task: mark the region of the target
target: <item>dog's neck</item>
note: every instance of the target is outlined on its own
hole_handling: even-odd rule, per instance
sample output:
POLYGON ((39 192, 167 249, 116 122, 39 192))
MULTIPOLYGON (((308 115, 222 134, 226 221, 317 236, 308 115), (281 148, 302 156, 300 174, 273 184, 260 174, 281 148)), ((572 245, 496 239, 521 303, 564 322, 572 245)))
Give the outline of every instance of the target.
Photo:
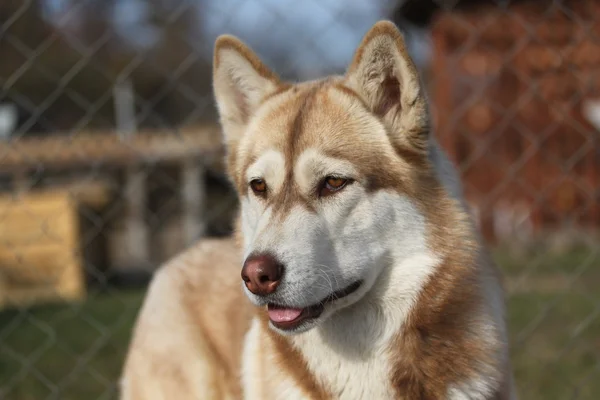
POLYGON ((435 256, 425 253, 419 253, 406 258, 396 263, 385 267, 370 291, 360 300, 356 303, 336 312, 321 325, 314 329, 305 333, 291 338, 295 345, 301 349, 305 346, 313 346, 317 341, 329 346, 342 357, 366 359, 383 350, 401 329, 417 299, 420 290, 434 271, 439 261, 435 256), (407 278, 407 271, 412 271, 412 275, 407 278))
POLYGON ((335 393, 334 397, 345 398, 389 398, 395 396, 390 373, 394 368, 389 356, 392 347, 418 297, 420 286, 424 285, 429 274, 425 274, 406 280, 406 270, 417 267, 423 271, 426 264, 432 272, 439 261, 427 254, 415 254, 385 268, 380 275, 370 291, 358 302, 339 311, 332 315, 320 326, 305 333, 289 338, 292 345, 298 350, 308 370, 315 378, 315 382, 322 382, 325 391, 335 393))

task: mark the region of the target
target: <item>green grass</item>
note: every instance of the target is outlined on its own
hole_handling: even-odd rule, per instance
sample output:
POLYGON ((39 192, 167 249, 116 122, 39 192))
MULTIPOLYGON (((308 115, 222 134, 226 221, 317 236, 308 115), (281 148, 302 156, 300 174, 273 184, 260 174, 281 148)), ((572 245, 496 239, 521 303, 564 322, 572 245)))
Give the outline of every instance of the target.
MULTIPOLYGON (((538 249, 517 256, 506 251, 496 251, 495 257, 505 273, 508 295, 508 320, 511 336, 512 360, 521 399, 543 400, 564 399, 600 399, 600 253, 591 249, 579 248, 563 254, 550 254, 538 249)), ((143 291, 91 293, 83 304, 46 306, 23 311, 9 311, 0 313, 0 399, 26 400, 51 398, 68 400, 109 399, 116 398, 116 381, 120 373, 135 317, 143 298, 143 291)))
POLYGON ((600 249, 578 247, 558 254, 541 249, 533 249, 523 254, 515 255, 505 251, 495 252, 496 260, 503 270, 506 282, 508 301, 508 321, 510 333, 513 366, 521 399, 600 399, 600 249))
POLYGON ((116 397, 116 381, 121 372, 123 357, 126 351, 132 326, 143 297, 143 291, 92 293, 83 304, 46 306, 24 311, 10 311, 0 314, 0 399, 35 400, 48 398, 66 400, 111 399, 116 397))
POLYGON ((600 321, 597 308, 599 299, 592 301, 588 296, 576 293, 567 293, 555 295, 519 294, 509 297, 509 326, 511 334, 512 358, 513 366, 517 380, 517 385, 522 399, 600 399, 600 371, 599 367, 600 321))

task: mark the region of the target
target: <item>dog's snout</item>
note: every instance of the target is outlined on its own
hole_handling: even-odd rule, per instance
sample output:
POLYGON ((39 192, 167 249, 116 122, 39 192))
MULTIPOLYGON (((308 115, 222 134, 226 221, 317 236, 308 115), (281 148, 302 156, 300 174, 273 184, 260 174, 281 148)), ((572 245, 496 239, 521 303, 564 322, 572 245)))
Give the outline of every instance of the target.
POLYGON ((269 254, 250 255, 245 261, 242 270, 241 275, 248 289, 251 292, 257 295, 263 296, 274 292, 279 284, 283 274, 283 265, 278 262, 276 258, 269 254))

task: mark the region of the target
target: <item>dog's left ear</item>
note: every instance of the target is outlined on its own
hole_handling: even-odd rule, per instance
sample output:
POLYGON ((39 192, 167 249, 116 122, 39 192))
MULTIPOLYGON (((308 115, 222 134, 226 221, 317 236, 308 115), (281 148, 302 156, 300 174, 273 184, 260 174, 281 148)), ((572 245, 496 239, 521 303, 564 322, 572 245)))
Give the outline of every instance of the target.
POLYGON ((380 21, 373 26, 363 39, 346 74, 347 82, 366 102, 371 111, 380 117, 388 127, 393 145, 420 152, 426 152, 427 148, 430 123, 427 102, 415 64, 408 54, 403 36, 395 25, 388 21, 380 21))

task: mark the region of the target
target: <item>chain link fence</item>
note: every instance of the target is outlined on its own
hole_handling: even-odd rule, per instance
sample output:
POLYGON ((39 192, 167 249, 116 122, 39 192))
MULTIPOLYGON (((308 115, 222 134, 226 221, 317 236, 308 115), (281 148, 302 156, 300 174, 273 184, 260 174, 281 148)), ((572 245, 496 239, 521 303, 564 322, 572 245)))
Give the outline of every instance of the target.
POLYGON ((304 80, 343 71, 364 32, 379 18, 393 19, 403 30, 430 93, 436 135, 462 171, 467 199, 506 279, 513 365, 522 399, 595 399, 600 398, 600 264, 598 228, 600 224, 600 23, 600 2, 592 0, 554 1, 451 1, 380 0, 376 1, 172 0, 3 0, 0 4, 0 311, 0 399, 116 399, 117 384, 132 327, 149 278, 159 265, 201 237, 229 235, 237 201, 223 173, 221 140, 211 93, 211 58, 214 39, 223 32, 239 35, 286 79, 304 80))

